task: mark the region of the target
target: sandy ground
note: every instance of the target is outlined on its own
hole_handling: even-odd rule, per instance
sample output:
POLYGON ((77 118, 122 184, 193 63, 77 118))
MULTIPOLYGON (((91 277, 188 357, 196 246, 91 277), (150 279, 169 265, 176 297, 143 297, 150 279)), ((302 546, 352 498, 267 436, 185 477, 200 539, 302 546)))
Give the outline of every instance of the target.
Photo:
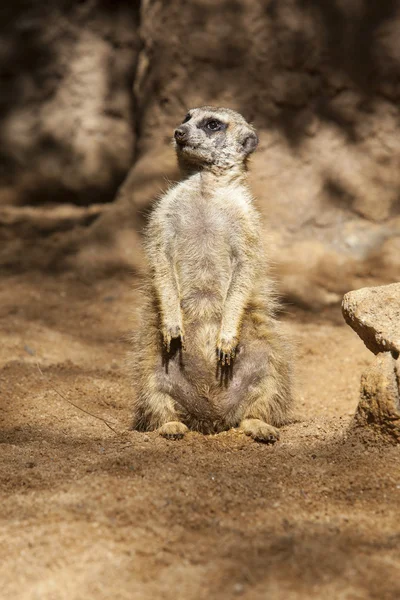
POLYGON ((206 437, 192 432, 181 442, 129 431, 132 390, 124 366, 134 293, 129 279, 123 277, 91 283, 65 275, 59 279, 34 275, 3 276, 0 292, 0 598, 13 600, 192 599, 236 598, 251 599, 400 599, 400 447, 377 445, 367 447, 346 434, 357 403, 360 374, 373 357, 343 321, 338 307, 328 313, 311 315, 289 308, 284 321, 297 342, 297 420, 282 430, 281 441, 274 446, 259 445, 236 431, 206 437), (82 411, 104 418, 114 431, 103 422, 82 411))

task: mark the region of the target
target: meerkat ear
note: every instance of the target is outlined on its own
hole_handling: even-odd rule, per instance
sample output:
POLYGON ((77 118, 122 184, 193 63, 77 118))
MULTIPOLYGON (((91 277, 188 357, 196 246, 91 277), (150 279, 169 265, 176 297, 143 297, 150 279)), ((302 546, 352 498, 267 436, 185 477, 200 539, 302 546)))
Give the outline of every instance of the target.
POLYGON ((256 133, 254 132, 250 132, 250 133, 246 135, 242 143, 243 149, 244 152, 246 156, 254 152, 257 147, 258 143, 258 137, 256 133))

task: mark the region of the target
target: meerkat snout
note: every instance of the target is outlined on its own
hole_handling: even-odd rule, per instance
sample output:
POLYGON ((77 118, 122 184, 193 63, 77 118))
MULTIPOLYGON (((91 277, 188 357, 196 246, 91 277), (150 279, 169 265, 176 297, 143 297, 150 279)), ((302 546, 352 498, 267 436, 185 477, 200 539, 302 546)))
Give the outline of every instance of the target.
POLYGON ((180 144, 185 142, 187 138, 187 130, 182 128, 177 128, 174 133, 174 137, 177 143, 180 144))

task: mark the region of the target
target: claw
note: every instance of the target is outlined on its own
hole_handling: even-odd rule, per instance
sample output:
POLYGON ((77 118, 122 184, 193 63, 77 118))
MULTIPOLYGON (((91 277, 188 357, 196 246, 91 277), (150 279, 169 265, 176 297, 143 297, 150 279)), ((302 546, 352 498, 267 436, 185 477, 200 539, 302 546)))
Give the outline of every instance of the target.
POLYGON ((236 353, 234 349, 229 352, 225 352, 220 348, 216 348, 216 353, 217 361, 223 366, 230 366, 234 359, 236 355, 236 353))
POLYGON ((217 359, 220 363, 222 367, 229 367, 231 368, 237 354, 237 346, 239 342, 238 338, 236 336, 219 334, 217 341, 217 359))
POLYGON ((171 344, 172 340, 180 340, 181 349, 185 349, 185 338, 182 329, 178 327, 174 328, 166 327, 163 332, 163 342, 166 352, 169 354, 171 350, 171 344))

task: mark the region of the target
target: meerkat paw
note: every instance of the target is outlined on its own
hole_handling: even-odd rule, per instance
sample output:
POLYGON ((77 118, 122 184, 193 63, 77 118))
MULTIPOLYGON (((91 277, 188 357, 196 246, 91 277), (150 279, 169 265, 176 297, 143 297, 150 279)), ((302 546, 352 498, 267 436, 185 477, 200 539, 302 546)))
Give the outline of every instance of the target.
POLYGON ((171 345, 171 341, 175 339, 179 341, 183 349, 185 342, 183 326, 179 325, 174 325, 172 326, 165 326, 163 329, 163 339, 166 350, 170 353, 171 345))
POLYGON ((178 421, 171 421, 164 424, 158 429, 158 433, 163 437, 169 439, 182 439, 187 432, 189 431, 186 425, 178 421))
POLYGON ((238 338, 233 335, 226 335, 221 333, 218 339, 216 352, 218 361, 223 365, 230 365, 231 361, 235 358, 238 342, 238 338))
POLYGON ((259 419, 252 419, 244 419, 240 424, 240 428, 246 435, 250 436, 255 440, 259 442, 268 443, 274 443, 279 440, 280 434, 278 429, 259 419))

